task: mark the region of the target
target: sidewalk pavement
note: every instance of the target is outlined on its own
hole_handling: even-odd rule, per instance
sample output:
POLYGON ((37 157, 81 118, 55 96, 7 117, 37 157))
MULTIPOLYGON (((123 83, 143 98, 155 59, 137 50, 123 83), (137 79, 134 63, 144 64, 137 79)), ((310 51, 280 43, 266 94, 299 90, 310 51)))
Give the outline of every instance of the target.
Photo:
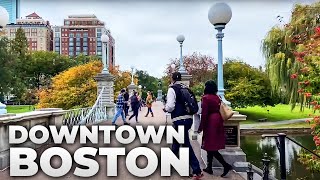
POLYGON ((287 120, 272 122, 264 122, 249 124, 240 124, 240 129, 250 129, 263 126, 271 126, 278 125, 289 124, 293 124, 297 123, 304 122, 307 120, 311 120, 313 118, 302 118, 304 119, 299 119, 287 120))

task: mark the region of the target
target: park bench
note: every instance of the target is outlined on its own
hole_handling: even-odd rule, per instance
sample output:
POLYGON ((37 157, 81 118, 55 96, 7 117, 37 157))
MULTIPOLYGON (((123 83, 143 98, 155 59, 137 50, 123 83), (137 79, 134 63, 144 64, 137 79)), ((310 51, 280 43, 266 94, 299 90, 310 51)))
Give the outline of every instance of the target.
POLYGON ((262 118, 257 120, 260 122, 266 122, 267 120, 267 118, 262 118))

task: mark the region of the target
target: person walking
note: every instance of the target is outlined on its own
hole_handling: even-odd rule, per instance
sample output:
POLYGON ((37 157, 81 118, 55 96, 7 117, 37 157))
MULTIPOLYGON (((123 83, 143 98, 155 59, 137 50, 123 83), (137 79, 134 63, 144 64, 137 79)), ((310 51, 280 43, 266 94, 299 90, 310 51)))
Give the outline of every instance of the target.
POLYGON ((198 159, 197 158, 191 145, 189 137, 189 131, 191 128, 193 123, 192 116, 187 111, 181 90, 182 87, 186 87, 181 81, 181 73, 177 72, 173 73, 171 78, 172 84, 169 88, 167 94, 167 102, 164 109, 165 112, 170 112, 171 114, 171 118, 173 122, 173 127, 177 130, 178 130, 178 126, 183 126, 184 128, 184 142, 183 144, 179 144, 175 139, 172 145, 172 152, 176 154, 178 157, 179 153, 179 149, 181 146, 184 147, 188 147, 189 149, 189 162, 192 169, 192 173, 191 177, 195 179, 201 179, 203 176, 198 159))
POLYGON ((118 117, 121 115, 122 119, 124 123, 124 125, 129 125, 126 121, 124 113, 124 103, 125 103, 124 99, 125 89, 122 89, 120 92, 120 93, 117 98, 116 107, 116 113, 112 121, 112 125, 118 126, 115 123, 118 117))
POLYGON ((137 92, 135 92, 134 91, 133 96, 130 97, 131 107, 131 108, 133 112, 134 113, 130 116, 129 120, 131 120, 134 116, 136 119, 137 124, 138 122, 138 114, 140 103, 137 96, 137 92))
POLYGON ((217 96, 218 89, 216 83, 211 80, 205 83, 204 95, 202 98, 202 110, 201 115, 202 113, 200 125, 198 131, 199 134, 203 130, 202 145, 202 149, 207 150, 207 167, 202 170, 209 174, 213 174, 212 166, 213 158, 214 157, 223 165, 224 169, 223 174, 220 176, 222 177, 226 176, 231 169, 232 171, 232 166, 225 161, 223 157, 218 150, 225 149, 225 145, 226 137, 224 129, 224 122, 220 114, 220 109, 221 101, 219 96, 217 96))
POLYGON ((125 116, 128 116, 129 107, 128 104, 129 98, 129 94, 128 89, 127 89, 124 95, 124 102, 125 100, 124 105, 124 110, 125 116))
POLYGON ((139 102, 139 110, 141 111, 142 104, 142 100, 139 92, 137 94, 137 98, 139 102))
POLYGON ((153 118, 154 116, 152 109, 153 98, 151 93, 149 90, 148 92, 147 95, 148 93, 146 100, 146 104, 148 108, 147 114, 145 116, 146 118, 149 114, 150 112, 153 118))

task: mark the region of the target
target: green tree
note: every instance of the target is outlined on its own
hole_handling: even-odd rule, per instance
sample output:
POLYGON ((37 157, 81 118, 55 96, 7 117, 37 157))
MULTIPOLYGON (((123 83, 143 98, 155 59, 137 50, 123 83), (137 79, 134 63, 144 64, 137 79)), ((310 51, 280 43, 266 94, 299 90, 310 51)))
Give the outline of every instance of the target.
POLYGON ((40 87, 50 85, 50 80, 52 77, 65 70, 76 65, 77 64, 82 64, 75 61, 66 56, 60 55, 54 52, 44 51, 33 51, 29 60, 23 63, 26 68, 25 73, 26 71, 26 78, 28 78, 28 80, 29 88, 34 89, 40 89, 40 87))
POLYGON ((15 62, 14 63, 14 70, 13 77, 11 83, 10 83, 12 87, 10 88, 12 89, 11 93, 15 95, 18 102, 19 100, 19 103, 21 99, 27 88, 26 79, 27 74, 26 73, 26 68, 24 65, 24 63, 30 60, 30 55, 28 49, 28 42, 24 31, 21 27, 19 28, 18 28, 16 32, 15 37, 11 42, 10 46, 12 55, 14 55, 15 62))
POLYGON ((243 62, 238 60, 232 59, 228 59, 224 65, 224 77, 226 93, 226 99, 231 102, 233 108, 237 108, 258 105, 264 106, 269 105, 274 105, 276 98, 271 97, 271 86, 270 81, 266 75, 266 73, 243 62))
MULTIPOLYGON (((142 87, 146 87, 146 89, 143 89, 142 92, 142 98, 146 98, 146 93, 147 91, 151 91, 155 93, 157 93, 157 92, 160 87, 158 87, 158 82, 161 80, 148 74, 146 71, 138 70, 137 72, 136 70, 135 76, 136 76, 138 80, 138 84, 142 86, 142 87)), ((161 83, 163 83, 162 80, 161 83)))
POLYGON ((14 60, 14 59, 9 49, 9 43, 10 43, 8 39, 4 37, 5 38, 0 38, 0 65, 1 63, 0 70, 0 94, 0 101, 3 101, 3 98, 5 94, 9 93, 11 88, 9 85, 10 84, 11 84, 13 74, 14 60))
POLYGON ((272 84, 273 94, 281 92, 280 88, 284 90, 285 99, 287 103, 291 102, 294 107, 297 102, 303 103, 304 98, 298 95, 297 92, 299 88, 298 83, 298 78, 294 78, 299 74, 295 74, 303 67, 303 62, 301 63, 303 56, 297 54, 302 52, 301 45, 304 44, 308 47, 309 40, 312 40, 315 33, 315 29, 319 26, 320 22, 319 14, 320 12, 320 3, 317 2, 310 5, 302 5, 298 4, 293 8, 290 21, 286 24, 276 25, 268 32, 262 43, 262 48, 266 61, 266 68, 272 84))

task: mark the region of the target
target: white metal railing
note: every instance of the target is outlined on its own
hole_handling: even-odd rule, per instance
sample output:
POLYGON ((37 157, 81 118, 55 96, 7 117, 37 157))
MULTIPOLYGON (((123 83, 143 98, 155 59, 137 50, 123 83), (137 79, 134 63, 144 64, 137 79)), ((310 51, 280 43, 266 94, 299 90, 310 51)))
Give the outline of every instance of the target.
POLYGON ((78 125, 81 120, 88 114, 91 109, 90 107, 86 108, 82 108, 66 110, 64 115, 63 118, 63 125, 71 126, 78 125))
POLYGON ((103 106, 102 99, 102 95, 105 90, 105 86, 104 88, 103 86, 99 94, 95 103, 92 107, 75 109, 68 110, 65 114, 63 124, 66 125, 70 126, 77 125, 91 124, 95 124, 108 119, 107 111, 107 107, 103 106))

